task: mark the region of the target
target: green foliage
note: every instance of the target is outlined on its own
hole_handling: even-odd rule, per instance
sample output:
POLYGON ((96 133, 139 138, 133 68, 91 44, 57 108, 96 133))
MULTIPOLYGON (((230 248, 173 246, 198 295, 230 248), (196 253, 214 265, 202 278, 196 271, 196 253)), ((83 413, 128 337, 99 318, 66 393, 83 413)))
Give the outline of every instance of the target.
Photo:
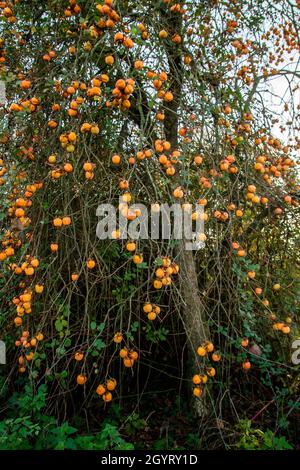
POLYGON ((57 425, 56 420, 49 416, 40 416, 38 423, 34 423, 29 416, 20 418, 8 419, 0 422, 0 450, 25 450, 30 449, 39 450, 44 449, 63 450, 67 449, 74 450, 130 450, 134 448, 133 444, 126 442, 120 434, 117 427, 106 423, 97 434, 89 436, 84 436, 78 435, 78 430, 70 425, 67 421, 61 425, 57 425))
POLYGON ((252 424, 251 420, 241 420, 238 425, 240 436, 238 441, 236 444, 236 448, 243 450, 289 450, 294 448, 289 444, 284 436, 277 437, 272 431, 268 429, 264 432, 259 429, 252 428, 252 424))
POLYGON ((167 328, 162 327, 155 329, 155 327, 151 324, 147 324, 146 329, 146 339, 149 341, 153 343, 159 343, 165 341, 169 332, 167 328))
POLYGON ((129 450, 134 448, 133 444, 126 442, 120 434, 117 426, 108 422, 104 422, 99 432, 92 435, 80 435, 77 428, 70 425, 67 421, 61 424, 58 423, 55 418, 43 413, 46 407, 47 391, 45 385, 40 386, 35 394, 29 384, 25 388, 25 394, 14 393, 8 402, 8 414, 13 417, 0 421, 0 450, 27 450, 32 449, 36 450, 45 449, 63 450, 67 449, 74 450, 129 450), (16 414, 19 418, 15 418, 16 414))
POLYGON ((144 430, 147 425, 147 422, 136 413, 133 413, 127 420, 125 427, 125 431, 127 435, 134 435, 138 433, 140 431, 144 430))

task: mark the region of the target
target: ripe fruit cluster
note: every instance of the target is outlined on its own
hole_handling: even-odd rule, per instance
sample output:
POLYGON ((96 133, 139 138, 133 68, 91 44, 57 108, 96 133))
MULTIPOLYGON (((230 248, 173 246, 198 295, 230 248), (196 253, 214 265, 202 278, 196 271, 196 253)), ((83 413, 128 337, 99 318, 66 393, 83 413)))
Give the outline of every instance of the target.
POLYGON ((126 368, 131 368, 133 367, 135 362, 137 361, 139 356, 136 350, 130 350, 125 347, 120 350, 119 355, 123 360, 123 363, 126 368))
POLYGON ((19 103, 12 103, 10 106, 9 110, 12 112, 19 112, 24 111, 28 112, 33 113, 38 109, 37 107, 40 103, 40 99, 36 97, 31 97, 33 98, 22 100, 20 100, 19 103))
POLYGON ((59 138, 60 144, 61 142, 61 147, 67 151, 69 153, 73 153, 75 150, 75 144, 77 140, 77 134, 73 131, 68 132, 70 133, 65 134, 61 134, 59 138))
POLYGON ((173 262, 168 257, 164 257, 160 260, 160 265, 156 270, 155 272, 156 278, 153 283, 155 289, 160 289, 164 286, 168 286, 171 285, 172 281, 172 276, 177 275, 179 272, 179 267, 177 263, 175 262, 171 263, 173 262))
POLYGON ((12 24, 14 24, 16 21, 16 17, 14 16, 13 9, 13 2, 7 2, 3 1, 0 5, 0 11, 2 10, 1 14, 3 15, 6 21, 12 24))
POLYGON ((23 374, 26 370, 26 366, 30 364, 30 362, 34 359, 35 353, 38 343, 44 340, 44 335, 40 332, 30 338, 30 334, 29 331, 24 330, 21 334, 20 338, 15 341, 15 346, 20 349, 20 353, 21 353, 18 357, 19 373, 23 374))
POLYGON ((282 332, 284 334, 289 334, 291 330, 289 324, 292 322, 290 318, 288 318, 287 317, 286 322, 280 321, 274 322, 273 325, 273 330, 282 332))
POLYGON ((85 172, 85 176, 87 180, 92 180, 94 177, 94 169, 96 168, 96 164, 89 162, 85 162, 83 165, 83 169, 85 172))
POLYGON ((100 131, 100 129, 99 125, 95 124, 95 123, 93 124, 85 122, 85 123, 82 124, 81 129, 80 129, 82 133, 90 133, 94 135, 98 135, 100 131))
POLYGON ((69 0, 69 5, 65 10, 65 15, 67 18, 73 16, 73 15, 75 16, 79 15, 81 11, 81 7, 77 4, 76 0, 69 0))
POLYGON ((168 88, 167 84, 168 76, 166 72, 163 72, 157 73, 151 70, 147 72, 147 78, 151 80, 154 87, 157 92, 157 97, 162 100, 168 103, 170 103, 174 98, 173 94, 168 88))
POLYGON ((165 170, 167 176, 173 176, 176 171, 176 164, 178 164, 180 160, 181 152, 178 150, 171 150, 171 146, 170 142, 157 139, 154 144, 156 152, 158 153, 158 160, 165 170))
POLYGON ((154 304, 149 303, 145 303, 143 307, 144 314, 145 313, 146 313, 149 320, 152 321, 156 319, 157 315, 159 315, 161 310, 160 307, 154 304))
POLYGON ((120 17, 116 10, 113 9, 113 0, 105 0, 103 5, 100 4, 96 5, 96 9, 101 14, 100 19, 97 23, 97 27, 101 30, 100 31, 99 35, 104 33, 103 32, 104 28, 113 29, 118 22, 120 22, 120 17))
POLYGON ((114 38, 114 42, 117 44, 121 44, 126 48, 131 49, 134 45, 134 43, 132 39, 121 32, 119 32, 115 34, 114 38))
POLYGON ((208 353, 212 353, 211 356, 211 360, 215 362, 219 362, 221 358, 220 353, 214 351, 214 346, 211 341, 207 341, 199 346, 197 350, 197 354, 201 357, 203 361, 205 361, 201 367, 203 371, 199 373, 194 375, 192 380, 194 385, 193 391, 193 395, 198 398, 202 396, 204 386, 207 382, 209 377, 213 378, 216 374, 215 368, 210 365, 205 364, 208 358, 208 353))
POLYGON ((135 85, 135 80, 131 78, 126 79, 118 79, 112 92, 113 98, 112 102, 109 101, 105 104, 109 107, 110 106, 118 107, 123 110, 129 109, 131 106, 130 97, 134 91, 135 85))
POLYGON ((111 392, 115 390, 117 383, 116 379, 112 378, 110 378, 104 383, 106 384, 99 384, 97 388, 96 387, 96 392, 100 397, 101 395, 104 402, 111 402, 113 397, 111 392))
POLYGON ((53 219, 53 225, 55 228, 59 228, 63 226, 67 226, 71 225, 71 217, 67 216, 65 216, 61 218, 57 217, 53 219))
MULTIPOLYGON (((19 326, 23 324, 22 316, 25 314, 32 314, 32 306, 33 292, 29 289, 25 289, 23 293, 18 296, 20 297, 13 297, 12 303, 16 306, 16 310, 17 316, 14 320, 15 326, 19 326)), ((45 287, 41 284, 35 284, 35 292, 38 294, 42 293, 45 287)), ((25 269, 29 270, 30 268, 30 274, 26 274, 32 276, 33 274, 32 270, 34 269, 31 265, 20 272, 25 271, 26 275, 25 269)), ((20 283, 20 287, 24 287, 25 283, 20 283)))

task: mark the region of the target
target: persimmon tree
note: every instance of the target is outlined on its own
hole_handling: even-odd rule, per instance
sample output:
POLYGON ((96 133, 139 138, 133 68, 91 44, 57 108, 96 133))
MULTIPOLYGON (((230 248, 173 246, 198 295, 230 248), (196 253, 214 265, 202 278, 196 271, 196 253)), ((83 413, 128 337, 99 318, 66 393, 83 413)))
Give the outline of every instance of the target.
POLYGON ((299 2, 234 0, 154 1, 22 1, 0 2, 1 16, 0 62, 2 78, 6 86, 6 101, 1 110, 1 188, 2 208, 1 295, 2 300, 1 323, 9 341, 10 385, 12 389, 18 373, 35 385, 48 383, 52 413, 62 417, 70 408, 96 410, 112 400, 151 390, 152 377, 159 374, 163 391, 164 377, 173 377, 180 389, 183 379, 185 393, 194 392, 192 401, 198 415, 222 418, 222 404, 238 400, 251 388, 246 406, 255 413, 252 401, 256 396, 255 382, 260 383, 271 400, 275 389, 296 380, 290 360, 291 341, 297 334, 296 304, 299 293, 299 227, 299 183, 298 178, 299 132, 299 2), (133 203, 142 203, 156 211, 161 203, 201 204, 204 214, 193 213, 191 217, 205 220, 204 248, 187 252, 184 240, 122 240, 117 229, 110 240, 97 239, 97 206, 110 202, 129 220, 139 219, 139 211, 131 209, 133 203), (281 90, 272 92, 272 83, 280 83, 281 90))

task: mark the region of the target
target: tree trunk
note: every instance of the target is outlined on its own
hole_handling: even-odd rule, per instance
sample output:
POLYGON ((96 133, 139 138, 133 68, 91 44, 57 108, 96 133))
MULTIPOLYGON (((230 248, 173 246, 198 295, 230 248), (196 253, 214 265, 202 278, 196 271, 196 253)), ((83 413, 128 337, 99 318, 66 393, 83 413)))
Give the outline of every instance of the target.
MULTIPOLYGON (((185 240, 181 240, 178 250, 178 263, 180 267, 180 275, 181 281, 180 292, 183 302, 183 321, 187 337, 189 361, 192 375, 199 371, 200 362, 196 352, 199 345, 209 338, 209 334, 207 322, 205 318, 204 308, 199 293, 196 265, 193 251, 189 251, 185 249, 185 240)), ((178 137, 179 117, 182 94, 183 79, 184 73, 182 61, 182 49, 166 42, 165 48, 168 60, 170 88, 173 94, 173 101, 169 103, 165 113, 164 129, 166 138, 171 144, 172 149, 178 148, 178 137)), ((182 31, 182 18, 180 14, 174 15, 167 13, 165 9, 161 14, 161 25, 167 24, 169 32, 171 36, 182 31)), ((207 394, 204 389, 200 398, 193 397, 192 403, 197 415, 203 417, 208 414, 209 410, 207 394)), ((180 173, 173 181, 177 180, 180 185, 180 173)))
MULTIPOLYGON (((179 245, 178 254, 178 263, 180 267, 180 291, 183 302, 183 313, 184 327, 186 332, 188 348, 189 363, 191 375, 198 373, 201 364, 199 356, 197 354, 197 348, 204 342, 209 339, 209 330, 205 313, 205 307, 202 302, 199 293, 196 265, 193 251, 189 251, 185 250, 185 242, 183 239, 179 245)), ((205 417, 209 412, 208 397, 204 387, 203 393, 200 398, 193 398, 192 402, 194 410, 199 417, 205 417)))

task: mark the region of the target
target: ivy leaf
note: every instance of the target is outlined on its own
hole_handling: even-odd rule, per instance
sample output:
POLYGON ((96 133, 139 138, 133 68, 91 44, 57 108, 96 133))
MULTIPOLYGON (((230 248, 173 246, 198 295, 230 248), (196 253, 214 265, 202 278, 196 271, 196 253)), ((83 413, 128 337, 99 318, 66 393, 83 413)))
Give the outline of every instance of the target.
POLYGON ((55 322, 55 327, 56 331, 61 332, 63 329, 63 325, 60 319, 57 319, 55 322))

